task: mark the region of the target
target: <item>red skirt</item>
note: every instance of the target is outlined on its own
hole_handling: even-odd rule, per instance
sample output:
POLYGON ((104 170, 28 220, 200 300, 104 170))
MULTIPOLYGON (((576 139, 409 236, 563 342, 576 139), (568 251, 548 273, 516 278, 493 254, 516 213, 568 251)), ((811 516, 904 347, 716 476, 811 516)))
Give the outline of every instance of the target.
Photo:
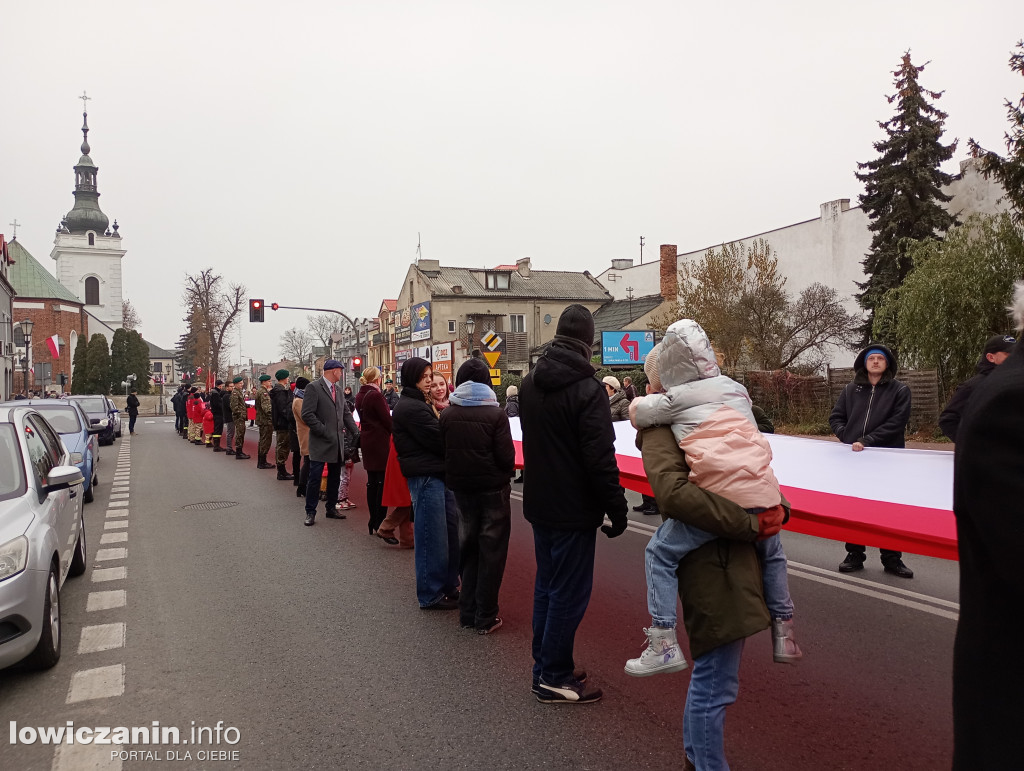
POLYGON ((406 479, 402 474, 393 440, 391 438, 387 464, 386 468, 382 499, 382 505, 389 507, 407 507, 412 505, 411 499, 406 479))

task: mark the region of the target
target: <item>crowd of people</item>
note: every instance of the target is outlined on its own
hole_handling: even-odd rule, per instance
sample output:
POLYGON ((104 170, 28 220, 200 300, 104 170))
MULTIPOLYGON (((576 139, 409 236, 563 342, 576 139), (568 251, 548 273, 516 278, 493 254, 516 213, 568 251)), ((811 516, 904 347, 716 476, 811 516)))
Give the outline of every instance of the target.
MULTIPOLYGON (((327 360, 320 379, 289 382, 288 370, 262 376, 253 398, 259 435, 257 468, 277 469, 279 480, 292 480, 304 502, 305 526, 313 526, 320 500, 327 518, 346 519, 352 463, 365 465, 368 533, 396 547, 414 549, 416 603, 425 611, 458 610, 460 627, 486 636, 503 626, 498 604, 511 536, 510 484, 523 481, 523 512, 532 529, 536 564, 532 626, 532 694, 544 704, 586 704, 602 699, 602 692, 574 660, 574 637, 590 602, 598 531, 612 539, 627 530, 627 504, 615 455, 613 420, 631 421, 652 491, 640 509, 664 520, 644 551, 651 625, 642 655, 625 662, 625 673, 639 678, 688 668, 676 634, 678 596, 693 661, 684 714, 684 768, 727 769, 724 742, 725 712, 738 696, 740 660, 746 637, 770 628, 773 660, 792 665, 804 656, 795 635, 786 559, 779 534, 790 511, 771 466, 770 422, 741 385, 721 373, 707 335, 696 321, 684 319, 673 324, 644 362, 647 395, 639 396, 629 379, 595 378, 591 359, 594 319, 585 307, 571 304, 560 316, 553 342, 518 388, 509 387, 500 406, 485 362, 472 357, 461 365, 451 385, 422 358, 407 359, 400 368, 401 392, 373 366, 363 371, 357 392, 339 386, 344 366, 327 360), (509 418, 520 420, 525 475, 515 478, 515 454, 509 418), (276 438, 275 465, 266 461, 276 438)), ((964 443, 957 446, 956 504, 964 581, 955 663, 956 767, 968 768, 972 758, 1009 759, 1007 747, 991 748, 989 726, 1006 724, 1020 709, 1000 712, 999 707, 1020 703, 1021 677, 997 677, 982 646, 999 644, 1010 659, 1022 622, 1000 602, 1020 604, 1024 590, 1006 579, 1019 527, 977 502, 970 492, 1001 487, 1006 511, 1022 501, 1018 420, 1007 422, 1002 411, 1021 394, 1024 354, 1011 336, 995 336, 986 343, 976 378, 960 389, 943 414, 943 431, 964 443), (999 452, 965 450, 994 438, 1004 443, 999 452), (999 682, 997 705, 978 684, 999 682)), ((871 447, 902 447, 911 407, 910 389, 896 378, 899 366, 892 350, 874 343, 858 353, 854 379, 841 393, 829 419, 836 437, 857 453, 871 447)), ((183 437, 242 459, 247 403, 238 377, 233 383, 179 391, 174 401, 183 437)), ((914 577, 898 551, 882 549, 883 569, 902 578, 914 577)), ((864 569, 866 547, 848 543, 842 573, 864 569)), ((1024 325, 1024 284, 1020 285, 1019 323, 1024 325)))

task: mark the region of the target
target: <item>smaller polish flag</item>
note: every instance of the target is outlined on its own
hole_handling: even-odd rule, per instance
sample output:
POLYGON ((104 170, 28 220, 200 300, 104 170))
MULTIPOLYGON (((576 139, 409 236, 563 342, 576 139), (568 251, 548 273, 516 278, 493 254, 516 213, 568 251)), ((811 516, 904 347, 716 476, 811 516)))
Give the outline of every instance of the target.
POLYGON ((50 353, 53 358, 59 358, 60 352, 59 335, 55 334, 46 340, 50 353))

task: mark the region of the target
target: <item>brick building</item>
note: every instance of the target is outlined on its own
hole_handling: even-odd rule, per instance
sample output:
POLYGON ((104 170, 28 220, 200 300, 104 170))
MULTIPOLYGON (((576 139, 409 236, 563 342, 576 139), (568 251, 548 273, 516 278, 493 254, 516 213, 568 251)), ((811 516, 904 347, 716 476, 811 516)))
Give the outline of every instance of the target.
POLYGON ((23 378, 26 360, 29 370, 27 387, 31 390, 60 390, 60 374, 66 375, 68 384, 63 390, 70 390, 74 349, 80 336, 88 334, 88 317, 83 303, 42 266, 16 239, 8 243, 8 253, 13 264, 9 265, 8 276, 16 294, 13 302, 15 357, 17 363, 13 381, 13 394, 25 390, 23 378), (26 345, 17 323, 27 318, 34 324, 29 345, 26 345), (52 357, 45 340, 55 334, 59 336, 60 345, 59 358, 52 357))

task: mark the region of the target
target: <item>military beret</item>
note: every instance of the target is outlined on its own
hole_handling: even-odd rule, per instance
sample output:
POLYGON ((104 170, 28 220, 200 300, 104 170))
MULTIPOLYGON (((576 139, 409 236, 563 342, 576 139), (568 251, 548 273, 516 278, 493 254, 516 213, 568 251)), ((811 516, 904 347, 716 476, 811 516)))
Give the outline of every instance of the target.
POLYGON ((225 381, 221 380, 216 380, 215 385, 218 386, 223 385, 225 381))
POLYGON ((276 370, 275 376, 274 376, 276 380, 280 380, 285 379, 289 377, 290 373, 287 369, 282 369, 276 370))
POLYGON ((233 384, 237 384, 243 382, 244 378, 241 376, 237 376, 233 378, 232 382, 233 384))
POLYGON ((266 374, 263 374, 258 378, 259 382, 266 382, 271 380, 271 376, 266 374))

